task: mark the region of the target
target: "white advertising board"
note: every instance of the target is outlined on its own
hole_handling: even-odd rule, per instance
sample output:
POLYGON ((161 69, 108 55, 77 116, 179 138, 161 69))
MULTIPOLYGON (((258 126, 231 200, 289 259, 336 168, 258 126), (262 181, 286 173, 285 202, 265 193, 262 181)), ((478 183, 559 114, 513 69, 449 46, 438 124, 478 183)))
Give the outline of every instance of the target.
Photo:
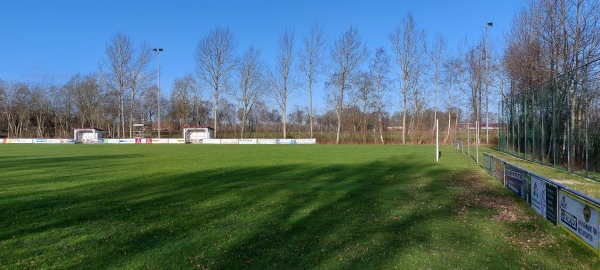
POLYGON ((312 138, 308 139, 296 139, 296 143, 299 144, 316 144, 316 138, 312 138))
POLYGON ((33 143, 39 144, 40 143, 47 143, 46 139, 40 138, 36 138, 38 139, 33 139, 33 143))
POLYGON ((257 144, 257 139, 239 139, 239 144, 257 144))
POLYGON ((239 142, 239 140, 237 139, 220 139, 220 144, 238 144, 239 142))
POLYGON ((203 139, 202 143, 207 144, 220 144, 221 142, 221 140, 219 139, 203 139))
POLYGON ((296 140, 294 139, 277 139, 276 142, 278 144, 296 144, 296 140))
POLYGON ((167 144, 169 143, 169 139, 161 139, 153 138, 151 139, 153 144, 167 144))
POLYGON ((259 144, 276 144, 276 140, 274 139, 258 139, 257 142, 259 144))
POLYGON ((179 138, 175 139, 168 139, 168 143, 171 144, 184 144, 185 142, 186 141, 182 138, 179 138))
POLYGON ((136 139, 119 139, 119 143, 122 144, 134 144, 136 143, 136 139))
MULTIPOLYGON (((32 139, 18 139, 19 143, 32 143, 35 141, 32 139)), ((14 144, 14 141, 13 142, 14 144)))
POLYGON ((587 204, 564 191, 560 189, 559 193, 560 203, 560 225, 567 230, 579 238, 584 242, 591 246, 594 250, 598 251, 599 247, 599 227, 598 208, 592 205, 587 204))
POLYGON ((120 142, 120 140, 118 139, 104 139, 105 143, 112 144, 119 144, 120 142))
POLYGON ((531 205, 536 211, 539 214, 546 219, 546 181, 536 175, 531 174, 531 179, 531 205))

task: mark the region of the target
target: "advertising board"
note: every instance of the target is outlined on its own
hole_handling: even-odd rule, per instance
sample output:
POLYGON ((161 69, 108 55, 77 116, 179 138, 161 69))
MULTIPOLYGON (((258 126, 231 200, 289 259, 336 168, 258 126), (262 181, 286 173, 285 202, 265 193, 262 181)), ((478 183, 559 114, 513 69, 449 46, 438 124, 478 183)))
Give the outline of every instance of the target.
POLYGON ((239 140, 237 139, 220 139, 220 144, 238 144, 239 140))
POLYGON ((309 139, 296 139, 296 143, 299 144, 316 144, 316 140, 315 138, 311 138, 309 139))
POLYGON ((257 139, 239 139, 239 144, 257 144, 257 139))
POLYGON ((587 244, 597 252, 599 249, 599 228, 598 207, 587 203, 584 201, 579 199, 575 196, 561 189, 559 192, 560 204, 560 225, 569 232, 587 244))
POLYGON ((492 170, 492 158, 490 154, 484 153, 483 158, 484 156, 483 168, 491 174, 492 170))
POLYGON ((526 199, 525 185, 525 181, 524 172, 520 169, 514 166, 505 163, 504 172, 505 186, 516 194, 520 196, 521 198, 526 199))
POLYGON ((534 174, 531 174, 530 191, 531 189, 530 198, 530 203, 532 207, 539 214, 546 219, 551 222, 555 225, 557 225, 557 198, 558 198, 557 194, 558 190, 557 186, 551 184, 549 180, 545 178, 538 176, 534 174))
POLYGON ((276 142, 276 144, 296 144, 296 140, 294 139, 277 139, 276 142))
POLYGON ((274 139, 259 139, 257 140, 258 144, 275 144, 276 142, 276 140, 274 139))
POLYGON ((491 174, 493 178, 494 178, 500 183, 504 185, 505 185, 504 176, 504 164, 505 164, 503 160, 497 158, 493 158, 492 165, 491 163, 492 169, 491 174))
POLYGON ((168 143, 171 144, 184 144, 185 142, 186 141, 182 138, 177 138, 179 139, 168 139, 168 143))

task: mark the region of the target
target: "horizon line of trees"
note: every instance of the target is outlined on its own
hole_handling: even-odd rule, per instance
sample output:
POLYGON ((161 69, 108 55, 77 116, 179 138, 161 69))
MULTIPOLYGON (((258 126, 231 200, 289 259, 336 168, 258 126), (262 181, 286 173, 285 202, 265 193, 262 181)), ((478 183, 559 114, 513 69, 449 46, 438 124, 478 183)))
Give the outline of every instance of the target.
POLYGON ((201 38, 194 54, 196 65, 195 71, 174 80, 169 97, 159 96, 155 82, 158 71, 149 66, 154 53, 146 43, 136 45, 126 34, 118 33, 110 40, 96 74, 74 74, 66 84, 58 85, 48 82, 29 83, 0 81, 0 136, 19 137, 69 137, 74 127, 95 127, 105 130, 106 137, 134 137, 134 123, 151 123, 157 120, 157 105, 160 98, 162 120, 169 123, 167 133, 178 133, 183 125, 213 126, 217 138, 222 134, 244 138, 255 132, 278 133, 285 139, 290 132, 305 132, 315 138, 315 132, 336 134, 335 143, 343 139, 343 133, 361 134, 364 139, 374 137, 378 142, 385 143, 386 133, 399 132, 402 143, 416 143, 419 139, 415 134, 434 134, 434 119, 438 119, 446 140, 456 131, 459 122, 492 122, 490 104, 502 97, 516 93, 518 89, 529 88, 598 56, 598 3, 591 0, 536 0, 517 13, 503 53, 498 56, 483 33, 477 44, 460 46, 457 52, 450 51, 443 35, 427 40, 425 30, 420 28, 409 11, 388 35, 387 45, 369 49, 356 28, 352 26, 331 41, 327 40, 321 25, 315 23, 298 43, 294 31, 286 30, 281 34, 271 66, 267 65, 260 49, 251 45, 240 52, 233 30, 217 25, 201 38), (313 106, 315 85, 324 85, 328 107, 317 114, 313 106), (292 95, 299 93, 305 105, 290 109, 289 102, 292 95))

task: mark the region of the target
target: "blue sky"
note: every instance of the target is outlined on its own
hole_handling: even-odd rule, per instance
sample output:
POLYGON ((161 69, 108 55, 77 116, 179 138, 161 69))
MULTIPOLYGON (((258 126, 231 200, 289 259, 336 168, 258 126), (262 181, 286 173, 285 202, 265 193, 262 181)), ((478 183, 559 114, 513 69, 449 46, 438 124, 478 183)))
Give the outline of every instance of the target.
MULTIPOLYGON (((490 40, 498 48, 502 47, 503 35, 508 32, 514 14, 524 6, 524 0, 478 0, 364 1, 320 1, 314 0, 270 1, 152 1, 59 1, 24 0, 20 1, 5 1, 0 11, 0 79, 11 82, 18 81, 38 82, 47 81, 62 84, 76 73, 87 74, 98 71, 98 64, 105 56, 105 49, 111 37, 118 32, 126 33, 137 45, 145 41, 152 47, 161 47, 165 50, 161 55, 161 88, 167 97, 174 79, 195 71, 194 52, 199 40, 216 25, 229 27, 235 34, 238 42, 238 53, 242 52, 250 45, 261 48, 265 63, 273 62, 279 36, 286 29, 294 30, 298 47, 310 25, 317 22, 323 26, 329 44, 351 25, 357 29, 371 51, 380 45, 389 48, 388 35, 400 22, 407 11, 412 12, 418 26, 426 31, 429 39, 441 34, 446 39, 450 50, 456 50, 461 43, 474 44, 482 37, 486 23, 492 20, 494 27, 488 31, 490 40)), ((317 109, 324 104, 322 93, 318 93, 316 99, 317 109)), ((295 92, 295 102, 302 104, 301 90, 295 92)))

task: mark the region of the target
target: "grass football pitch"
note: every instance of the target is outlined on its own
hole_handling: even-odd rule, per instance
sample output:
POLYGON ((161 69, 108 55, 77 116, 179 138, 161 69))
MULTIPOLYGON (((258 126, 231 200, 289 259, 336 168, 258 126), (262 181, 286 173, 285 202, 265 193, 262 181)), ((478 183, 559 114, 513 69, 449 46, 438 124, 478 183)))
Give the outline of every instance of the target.
POLYGON ((567 269, 600 269, 597 255, 558 228, 545 221, 532 209, 485 173, 472 159, 449 146, 442 147, 441 162, 435 163, 434 146, 290 145, 0 145, 0 269, 235 269, 244 268, 267 269, 567 269))

